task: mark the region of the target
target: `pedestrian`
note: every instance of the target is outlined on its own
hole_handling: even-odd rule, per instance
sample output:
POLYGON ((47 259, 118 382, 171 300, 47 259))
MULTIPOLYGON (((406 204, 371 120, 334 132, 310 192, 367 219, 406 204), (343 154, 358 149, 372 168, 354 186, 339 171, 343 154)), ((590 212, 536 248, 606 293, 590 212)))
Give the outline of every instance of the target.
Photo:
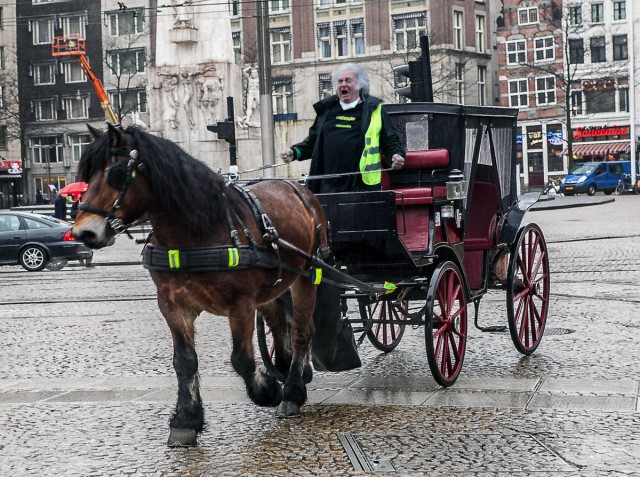
MULTIPOLYGON (((281 152, 281 158, 286 161, 311 159, 308 182, 309 189, 315 193, 360 192, 381 189, 382 152, 387 163, 383 165, 395 169, 402 168, 406 155, 394 126, 386 112, 382 108, 382 100, 369 94, 369 82, 367 72, 361 67, 352 63, 340 65, 333 77, 333 85, 337 94, 313 104, 317 115, 305 139, 281 152)), ((338 371, 355 368, 361 365, 350 325, 341 318, 340 288, 322 283, 318 288, 314 315, 315 331, 312 343, 313 366, 318 370, 338 371)))
POLYGON ((45 203, 43 195, 40 189, 39 188, 36 192, 36 205, 42 205, 45 203))
POLYGON ((66 221, 67 200, 62 194, 58 194, 55 199, 54 204, 54 217, 58 218, 58 219, 66 221))

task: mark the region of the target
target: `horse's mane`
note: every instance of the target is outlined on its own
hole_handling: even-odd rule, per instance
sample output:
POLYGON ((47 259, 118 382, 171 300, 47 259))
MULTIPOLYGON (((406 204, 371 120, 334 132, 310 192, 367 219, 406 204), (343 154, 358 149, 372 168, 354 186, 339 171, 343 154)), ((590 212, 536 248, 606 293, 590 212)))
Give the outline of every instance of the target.
MULTIPOLYGON (((135 126, 129 126, 123 133, 130 136, 131 141, 145 167, 143 174, 151 188, 155 199, 180 222, 197 233, 209 233, 225 219, 225 205, 222 195, 225 190, 224 179, 202 162, 194 158, 173 142, 147 133, 135 126)), ((87 182, 96 170, 104 167, 111 154, 110 134, 103 134, 88 147, 79 162, 78 171, 81 180, 87 182)), ((241 200, 237 194, 230 193, 229 198, 236 207, 241 200)))

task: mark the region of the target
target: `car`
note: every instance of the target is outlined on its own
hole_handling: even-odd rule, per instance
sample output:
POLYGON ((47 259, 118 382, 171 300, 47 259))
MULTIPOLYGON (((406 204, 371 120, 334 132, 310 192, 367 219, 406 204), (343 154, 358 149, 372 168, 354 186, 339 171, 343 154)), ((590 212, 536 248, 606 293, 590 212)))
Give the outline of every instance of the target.
POLYGON ((66 266, 69 260, 79 260, 87 265, 91 262, 93 253, 91 249, 82 243, 76 240, 72 233, 72 225, 64 221, 55 218, 27 212, 9 211, 0 211, 0 265, 20 265, 28 271, 40 271, 46 267, 51 270, 58 270, 66 266))
POLYGON ((608 195, 614 192, 624 173, 630 173, 630 161, 610 161, 608 162, 599 162, 577 163, 562 180, 560 186, 560 192, 566 196, 581 193, 586 193, 591 196, 595 195, 597 191, 601 191, 608 195))

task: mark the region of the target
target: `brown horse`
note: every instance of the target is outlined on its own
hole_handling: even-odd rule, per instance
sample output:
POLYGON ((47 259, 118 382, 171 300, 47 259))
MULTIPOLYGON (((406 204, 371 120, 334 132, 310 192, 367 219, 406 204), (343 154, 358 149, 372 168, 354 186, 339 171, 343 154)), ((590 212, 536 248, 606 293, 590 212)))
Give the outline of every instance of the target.
POLYGON ((308 272, 313 259, 327 246, 326 221, 322 208, 313 194, 304 188, 285 181, 263 181, 243 189, 228 185, 221 176, 171 142, 130 127, 125 130, 110 126, 106 134, 90 128, 95 139, 82 155, 78 170, 80 178, 88 184, 77 214, 73 233, 90 247, 98 249, 113 244, 117 234, 136 221, 147 218, 153 226, 153 232, 144 253, 144 261, 157 288, 158 304, 172 333, 174 350, 173 363, 178 381, 178 399, 170 424, 169 445, 197 445, 197 434, 203 430, 204 414, 199 389, 198 365, 194 336, 194 320, 203 311, 228 317, 233 341, 231 364, 245 382, 248 395, 254 403, 263 406, 277 406, 276 417, 297 416, 307 396, 305 383, 311 380, 309 360, 316 290, 308 272), (252 342, 256 309, 262 313, 273 334, 276 347, 276 364, 286 377, 283 390, 275 378, 256 367, 252 342), (288 290, 292 291, 293 323, 287 324, 277 298, 288 290), (255 261, 248 267, 241 266, 247 256, 255 261))

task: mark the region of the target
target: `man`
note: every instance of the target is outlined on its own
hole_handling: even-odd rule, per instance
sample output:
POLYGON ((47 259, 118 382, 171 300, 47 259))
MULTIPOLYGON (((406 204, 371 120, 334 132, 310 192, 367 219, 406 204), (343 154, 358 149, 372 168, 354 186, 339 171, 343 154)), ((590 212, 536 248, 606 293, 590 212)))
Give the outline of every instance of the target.
MULTIPOLYGON (((382 108, 382 100, 370 95, 368 75, 362 67, 348 62, 338 68, 333 79, 334 89, 338 93, 313 105, 317 115, 306 139, 281 153, 281 158, 286 161, 311 159, 308 183, 309 189, 316 193, 357 192, 381 189, 382 152, 392 169, 399 169, 404 165, 405 153, 393 124, 382 108)), ((340 288, 322 283, 318 288, 314 315, 315 331, 312 343, 313 366, 318 370, 338 371, 355 368, 361 365, 351 328, 341 317, 340 300, 340 288)))

